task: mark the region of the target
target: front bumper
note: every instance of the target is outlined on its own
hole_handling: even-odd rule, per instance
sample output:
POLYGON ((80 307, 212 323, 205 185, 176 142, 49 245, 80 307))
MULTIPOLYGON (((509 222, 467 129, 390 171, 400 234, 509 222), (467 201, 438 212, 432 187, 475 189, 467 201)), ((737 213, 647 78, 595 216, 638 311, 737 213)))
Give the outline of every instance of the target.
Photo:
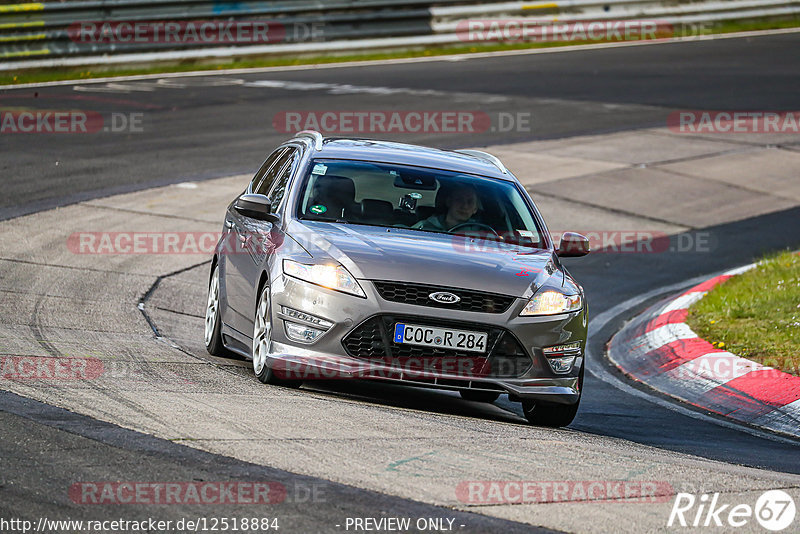
MULTIPOLYGON (((578 402, 580 380, 586 336, 586 310, 549 317, 520 317, 519 313, 527 301, 518 297, 504 313, 490 313, 444 309, 383 300, 371 281, 359 280, 368 298, 362 298, 316 286, 290 277, 282 276, 271 285, 272 301, 273 341, 268 363, 279 378, 304 380, 365 379, 399 382, 409 385, 456 390, 468 389, 504 392, 519 399, 536 399, 565 404, 578 402), (464 355, 448 355, 442 351, 422 349, 436 364, 419 359, 420 350, 415 351, 412 359, 393 357, 391 350, 386 354, 376 346, 376 358, 355 357, 343 341, 361 326, 377 318, 388 324, 395 320, 427 323, 490 332, 504 332, 515 340, 523 351, 527 365, 518 366, 516 374, 498 374, 487 365, 479 369, 473 365, 468 372, 442 361, 441 357, 455 359, 460 364, 464 355), (326 331, 312 343, 294 341, 286 335, 285 321, 299 322, 285 313, 285 307, 313 315, 330 323, 326 331), (569 372, 561 374, 553 373, 541 348, 575 342, 580 342, 580 349, 569 372)), ((470 358, 473 362, 488 361, 485 356, 477 355, 470 358)))

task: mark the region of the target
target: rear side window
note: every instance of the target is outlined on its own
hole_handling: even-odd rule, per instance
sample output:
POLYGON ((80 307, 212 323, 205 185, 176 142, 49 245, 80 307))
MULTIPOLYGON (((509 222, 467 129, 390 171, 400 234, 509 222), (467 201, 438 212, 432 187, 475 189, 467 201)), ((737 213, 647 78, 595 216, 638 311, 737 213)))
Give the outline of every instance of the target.
POLYGON ((290 181, 295 164, 299 158, 300 152, 294 148, 290 148, 281 158, 280 162, 274 166, 277 169, 276 176, 272 184, 272 187, 267 194, 272 202, 273 207, 277 208, 280 204, 285 195, 288 185, 290 181))
POLYGON ((277 166, 278 162, 288 149, 284 147, 282 147, 273 152, 262 165, 261 167, 252 180, 249 188, 252 193, 261 193, 262 190, 268 190, 274 178, 274 175, 279 169, 274 168, 277 166))

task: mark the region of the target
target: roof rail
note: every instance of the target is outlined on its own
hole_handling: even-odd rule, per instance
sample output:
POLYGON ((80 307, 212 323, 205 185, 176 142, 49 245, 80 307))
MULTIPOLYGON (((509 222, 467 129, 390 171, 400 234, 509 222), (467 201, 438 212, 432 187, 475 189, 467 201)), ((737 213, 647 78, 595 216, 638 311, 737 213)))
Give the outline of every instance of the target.
POLYGON ((460 150, 456 150, 455 152, 471 156, 480 159, 489 163, 493 165, 497 168, 504 174, 509 174, 508 170, 503 164, 500 159, 493 155, 483 151, 468 149, 464 149, 460 150))
POLYGON ((294 136, 297 138, 308 138, 313 140, 315 150, 321 150, 323 147, 323 142, 324 138, 320 132, 313 130, 304 130, 299 132, 294 136))

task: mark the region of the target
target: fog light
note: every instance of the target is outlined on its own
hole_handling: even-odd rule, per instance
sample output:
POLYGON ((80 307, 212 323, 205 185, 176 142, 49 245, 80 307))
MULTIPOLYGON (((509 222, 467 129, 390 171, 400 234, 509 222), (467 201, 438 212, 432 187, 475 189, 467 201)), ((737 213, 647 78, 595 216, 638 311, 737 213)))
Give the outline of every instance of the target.
POLYGON ((553 371, 558 374, 562 374, 570 372, 576 358, 580 353, 581 342, 571 342, 571 343, 548 347, 543 348, 542 350, 553 371))
POLYGON ((294 341, 305 343, 312 343, 326 331, 308 326, 288 321, 284 321, 285 325, 285 331, 288 338, 294 341))
POLYGON ((575 356, 563 356, 554 358, 548 357, 547 359, 553 371, 560 374, 564 373, 568 373, 572 368, 575 358, 575 356))

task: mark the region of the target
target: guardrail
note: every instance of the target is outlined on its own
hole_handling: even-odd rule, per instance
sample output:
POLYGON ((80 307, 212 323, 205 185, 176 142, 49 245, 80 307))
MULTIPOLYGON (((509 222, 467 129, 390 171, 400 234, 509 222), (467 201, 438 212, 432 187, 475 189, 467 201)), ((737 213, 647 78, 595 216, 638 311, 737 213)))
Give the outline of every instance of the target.
POLYGON ((536 2, 497 2, 467 3, 462 0, 343 0, 220 1, 215 0, 81 0, 77 1, 0 5, 0 71, 31 67, 67 66, 275 54, 329 53, 366 49, 387 49, 454 44, 473 44, 462 31, 467 21, 510 18, 519 23, 536 25, 569 22, 648 19, 674 25, 774 17, 800 17, 800 0, 704 0, 694 2, 667 0, 568 0, 536 2))

